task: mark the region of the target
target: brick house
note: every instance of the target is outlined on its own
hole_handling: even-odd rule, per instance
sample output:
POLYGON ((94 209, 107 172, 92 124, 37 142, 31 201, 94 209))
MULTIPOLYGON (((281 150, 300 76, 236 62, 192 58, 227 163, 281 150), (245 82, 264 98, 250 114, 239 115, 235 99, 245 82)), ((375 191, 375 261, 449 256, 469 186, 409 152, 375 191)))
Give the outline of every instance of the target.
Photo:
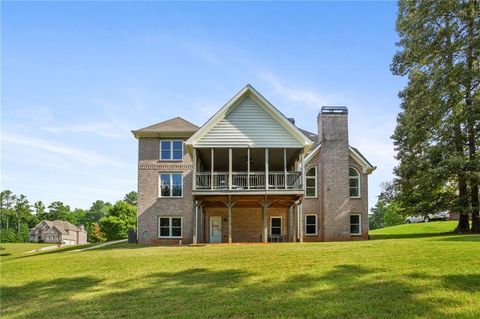
POLYGON ((29 242, 40 242, 70 245, 76 245, 87 244, 87 233, 83 225, 79 227, 76 226, 67 221, 57 220, 51 221, 43 220, 29 231, 29 242))
POLYGON ((375 169, 362 155, 359 151, 348 144, 348 110, 344 107, 322 107, 317 119, 318 135, 298 128, 293 119, 288 119, 251 86, 247 85, 201 127, 178 117, 132 132, 139 142, 138 185, 138 213, 137 234, 139 243, 201 243, 326 241, 368 239, 368 177, 375 169))

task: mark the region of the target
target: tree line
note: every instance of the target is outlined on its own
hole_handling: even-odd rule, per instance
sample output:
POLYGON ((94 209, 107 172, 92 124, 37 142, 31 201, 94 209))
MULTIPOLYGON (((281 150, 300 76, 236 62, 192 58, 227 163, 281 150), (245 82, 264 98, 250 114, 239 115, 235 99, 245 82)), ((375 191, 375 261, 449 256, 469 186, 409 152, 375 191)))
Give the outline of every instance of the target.
POLYGON ((128 230, 136 228, 136 215, 137 193, 133 191, 125 195, 123 199, 113 204, 100 200, 94 201, 89 209, 84 209, 76 208, 72 210, 69 206, 60 201, 54 201, 48 207, 41 201, 37 201, 32 204, 29 202, 26 196, 22 194, 18 195, 9 190, 5 190, 0 193, 0 242, 27 242, 29 230, 34 227, 42 220, 65 220, 77 226, 83 225, 87 231, 88 242, 97 242, 127 238, 128 230))
POLYGON ((398 12, 396 28, 400 38, 391 68, 392 74, 408 78, 407 86, 398 94, 401 100, 401 111, 397 118, 397 125, 392 137, 395 147, 399 164, 394 171, 396 176, 394 181, 385 187, 373 212, 394 212, 398 215, 424 215, 446 210, 460 215, 456 230, 460 233, 480 232, 479 204, 480 160, 480 4, 477 0, 441 1, 401 0, 398 4, 398 12))

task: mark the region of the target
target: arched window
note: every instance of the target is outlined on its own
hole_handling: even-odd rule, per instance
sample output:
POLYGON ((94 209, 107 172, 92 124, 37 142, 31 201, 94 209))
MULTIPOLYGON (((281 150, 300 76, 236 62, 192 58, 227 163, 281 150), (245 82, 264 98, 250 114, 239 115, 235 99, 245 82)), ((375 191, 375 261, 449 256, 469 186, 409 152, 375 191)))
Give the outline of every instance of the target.
POLYGON ((312 198, 317 197, 317 170, 315 166, 314 166, 310 168, 309 168, 306 173, 306 197, 308 198, 312 198))
POLYGON ((361 197, 360 196, 360 175, 357 169, 350 167, 349 170, 349 183, 350 197, 357 198, 361 197))

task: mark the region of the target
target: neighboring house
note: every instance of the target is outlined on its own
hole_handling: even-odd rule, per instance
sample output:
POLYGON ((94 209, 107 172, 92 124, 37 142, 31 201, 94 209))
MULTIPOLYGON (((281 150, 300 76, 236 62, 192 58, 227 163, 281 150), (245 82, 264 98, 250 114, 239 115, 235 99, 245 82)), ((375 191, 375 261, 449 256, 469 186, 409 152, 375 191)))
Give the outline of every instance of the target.
POLYGON ((30 229, 29 236, 29 240, 32 242, 40 242, 62 244, 68 245, 72 245, 87 244, 87 233, 85 230, 83 224, 79 227, 76 226, 67 221, 57 220, 53 221, 43 220, 38 224, 34 228, 30 229))
POLYGON ((138 186, 138 224, 137 234, 139 243, 209 243, 299 241, 324 241, 368 239, 368 188, 367 177, 375 168, 354 148, 348 145, 348 110, 344 107, 323 107, 317 119, 318 135, 295 127, 294 119, 288 119, 248 84, 200 128, 179 117, 131 132, 139 141, 138 186))

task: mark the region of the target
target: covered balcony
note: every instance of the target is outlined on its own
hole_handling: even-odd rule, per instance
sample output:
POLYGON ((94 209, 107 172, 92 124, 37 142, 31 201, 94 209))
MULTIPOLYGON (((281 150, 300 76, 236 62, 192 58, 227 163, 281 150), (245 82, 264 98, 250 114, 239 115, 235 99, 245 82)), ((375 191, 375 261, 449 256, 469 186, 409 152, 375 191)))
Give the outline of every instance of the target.
POLYGON ((237 193, 244 192, 248 193, 271 192, 299 192, 303 190, 303 180, 302 163, 304 158, 303 149, 293 148, 193 148, 193 191, 198 194, 213 193, 237 193))

